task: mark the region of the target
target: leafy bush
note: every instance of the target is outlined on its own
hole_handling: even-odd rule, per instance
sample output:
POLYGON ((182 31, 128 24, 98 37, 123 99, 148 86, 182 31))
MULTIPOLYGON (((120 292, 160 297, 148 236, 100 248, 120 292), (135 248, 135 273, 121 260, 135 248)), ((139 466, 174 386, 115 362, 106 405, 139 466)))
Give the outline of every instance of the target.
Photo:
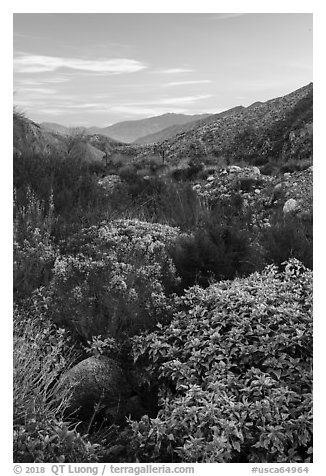
POLYGON ((52 462, 81 462, 96 460, 97 447, 92 445, 71 427, 71 424, 63 419, 64 412, 68 409, 69 396, 67 392, 59 391, 59 378, 72 365, 73 359, 72 346, 63 329, 58 329, 42 317, 42 312, 39 308, 35 314, 30 315, 25 311, 15 309, 14 318, 14 354, 13 404, 14 440, 14 461, 27 463, 52 462))
POLYGON ((271 265, 261 273, 255 273, 246 278, 212 285, 204 291, 200 286, 188 290, 184 296, 177 299, 174 317, 168 327, 160 326, 155 332, 133 338, 134 358, 153 384, 160 384, 160 411, 155 419, 144 418, 129 425, 131 447, 129 457, 142 462, 279 462, 311 462, 312 414, 312 274, 296 260, 290 260, 281 274, 271 265))
POLYGON ((44 292, 51 318, 58 324, 69 326, 85 339, 90 339, 93 335, 116 336, 137 332, 153 325, 156 321, 167 317, 169 308, 167 294, 173 290, 177 283, 175 269, 166 251, 166 245, 174 241, 178 235, 178 230, 167 226, 142 222, 135 220, 118 220, 111 223, 85 229, 68 241, 66 249, 69 254, 58 258, 55 263, 53 280, 44 292))

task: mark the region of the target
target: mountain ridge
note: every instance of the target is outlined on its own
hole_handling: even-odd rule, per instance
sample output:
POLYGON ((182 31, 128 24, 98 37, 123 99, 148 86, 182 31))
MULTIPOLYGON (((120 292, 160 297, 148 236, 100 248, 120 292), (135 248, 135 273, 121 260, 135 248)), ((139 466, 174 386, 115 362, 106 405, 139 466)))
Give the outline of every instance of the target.
POLYGON ((119 142, 132 143, 140 137, 144 137, 150 134, 156 133, 168 127, 184 124, 202 119, 209 116, 209 114, 199 114, 191 115, 171 113, 167 113, 162 115, 136 120, 118 122, 109 126, 102 128, 103 127, 92 126, 87 128, 79 127, 70 127, 55 123, 43 122, 39 125, 49 132, 53 132, 67 135, 83 131, 88 135, 98 134, 107 136, 108 137, 119 142))

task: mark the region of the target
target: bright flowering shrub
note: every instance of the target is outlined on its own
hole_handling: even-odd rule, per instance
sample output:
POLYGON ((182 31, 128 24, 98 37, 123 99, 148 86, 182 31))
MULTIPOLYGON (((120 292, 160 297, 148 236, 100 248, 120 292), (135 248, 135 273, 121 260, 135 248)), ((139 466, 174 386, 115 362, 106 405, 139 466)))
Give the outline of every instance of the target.
POLYGON ((178 229, 158 224, 151 224, 135 220, 118 220, 88 228, 69 240, 65 246, 67 254, 57 259, 54 266, 54 276, 49 287, 45 291, 49 314, 57 324, 70 326, 83 338, 89 340, 92 336, 115 337, 123 334, 129 335, 151 326, 159 320, 164 320, 169 314, 169 303, 168 294, 173 290, 177 283, 175 268, 166 251, 167 245, 174 241, 179 233, 178 229))
POLYGON ((133 337, 134 360, 147 372, 147 380, 160 385, 160 409, 156 419, 144 417, 138 422, 130 422, 132 457, 140 461, 191 462, 311 462, 312 418, 312 315, 312 272, 293 259, 287 263, 283 272, 279 272, 276 267, 270 266, 245 278, 213 284, 205 290, 197 286, 190 289, 181 297, 176 299, 174 318, 168 326, 159 325, 155 332, 133 337))
POLYGON ((13 284, 15 296, 17 298, 29 297, 33 290, 48 283, 51 277, 51 270, 58 253, 57 249, 51 238, 51 231, 54 222, 53 211, 53 202, 51 197, 47 212, 45 212, 44 203, 37 199, 30 189, 27 189, 26 194, 27 205, 18 207, 17 202, 18 202, 16 192, 14 196, 14 232, 13 255, 13 284))
POLYGON ((14 241, 13 281, 14 291, 17 297, 25 297, 31 294, 32 291, 40 286, 48 283, 50 279, 52 267, 58 254, 56 249, 49 237, 41 233, 40 229, 37 228, 30 231, 29 237, 21 243, 14 241))

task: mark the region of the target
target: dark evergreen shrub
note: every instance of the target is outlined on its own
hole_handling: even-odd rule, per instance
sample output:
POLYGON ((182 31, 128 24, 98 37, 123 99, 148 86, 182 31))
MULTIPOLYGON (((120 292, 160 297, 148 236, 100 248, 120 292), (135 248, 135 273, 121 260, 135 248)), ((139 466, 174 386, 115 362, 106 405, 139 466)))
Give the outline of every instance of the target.
POLYGON ((260 267, 260 258, 258 250, 251 241, 249 232, 239 227, 240 222, 235 220, 232 224, 220 223, 213 220, 190 236, 180 237, 170 251, 174 263, 178 274, 181 278, 181 285, 183 289, 195 284, 207 287, 212 280, 232 279, 236 276, 246 275, 260 267))
POLYGON ((308 217, 302 218, 298 216, 275 217, 270 228, 263 229, 261 237, 261 243, 264 249, 265 258, 266 262, 280 265, 290 258, 296 258, 302 262, 305 266, 311 269, 313 268, 313 219, 311 213, 308 217))

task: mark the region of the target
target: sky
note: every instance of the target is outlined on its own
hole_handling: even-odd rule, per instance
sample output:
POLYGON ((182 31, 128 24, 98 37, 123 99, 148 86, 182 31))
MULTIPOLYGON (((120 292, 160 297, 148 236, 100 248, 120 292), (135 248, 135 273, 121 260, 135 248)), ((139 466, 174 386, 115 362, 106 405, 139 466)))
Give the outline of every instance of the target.
POLYGON ((100 14, 80 13, 45 14, 15 13, 14 18, 14 105, 35 122, 53 122, 69 126, 95 126, 104 127, 120 121, 135 120, 171 112, 189 114, 220 112, 238 105, 247 106, 257 101, 263 101, 286 94, 307 84, 312 81, 312 13, 258 13, 254 14, 202 13, 158 13, 104 13, 100 14))

